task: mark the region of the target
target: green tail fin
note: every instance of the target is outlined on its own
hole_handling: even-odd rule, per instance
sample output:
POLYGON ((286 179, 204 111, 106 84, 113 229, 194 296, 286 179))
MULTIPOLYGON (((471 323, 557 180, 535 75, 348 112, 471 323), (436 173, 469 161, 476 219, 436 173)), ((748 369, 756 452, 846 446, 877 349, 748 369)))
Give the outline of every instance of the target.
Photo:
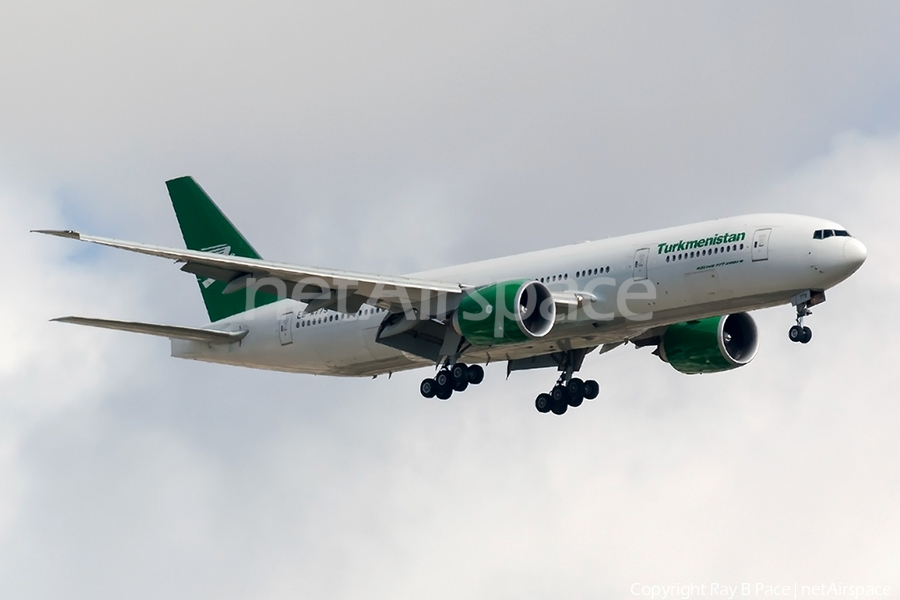
MULTIPOLYGON (((190 250, 213 252, 249 258, 260 258, 259 255, 192 177, 182 177, 165 182, 169 193, 186 246, 190 250)), ((215 321, 246 311, 248 307, 246 291, 224 294, 225 282, 198 276, 198 283, 210 320, 215 321)), ((253 307, 261 306, 277 300, 275 296, 258 291, 254 298, 253 307)))

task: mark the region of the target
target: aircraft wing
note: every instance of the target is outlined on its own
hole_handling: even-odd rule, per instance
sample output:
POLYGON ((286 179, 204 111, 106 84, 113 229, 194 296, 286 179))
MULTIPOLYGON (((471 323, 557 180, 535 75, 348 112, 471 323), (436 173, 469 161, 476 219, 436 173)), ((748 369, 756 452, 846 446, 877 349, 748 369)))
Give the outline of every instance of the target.
MULTIPOLYGON (((284 295, 307 302, 306 312, 311 312, 323 308, 355 312, 365 302, 377 303, 394 311, 405 310, 413 304, 421 308, 429 305, 438 294, 459 295, 472 287, 460 283, 302 266, 219 253, 164 247, 82 234, 71 230, 33 230, 38 233, 82 241, 173 260, 183 264, 181 270, 206 278, 226 282, 225 294, 239 291, 251 284, 251 278, 257 282, 264 282, 266 278, 273 278, 285 283, 284 295), (338 302, 339 294, 344 294, 344 304, 338 302)), ((592 293, 580 291, 554 291, 551 296, 559 309, 569 309, 597 299, 592 293)))
POLYGON ((343 289, 348 296, 356 297, 355 305, 346 310, 354 313, 365 299, 391 306, 402 307, 400 297, 414 304, 441 294, 460 294, 466 287, 459 283, 438 281, 302 266, 223 254, 157 246, 87 235, 67 230, 35 230, 34 232, 87 242, 173 260, 184 264, 182 270, 201 276, 229 283, 224 293, 236 292, 246 287, 250 278, 261 280, 271 277, 293 285, 286 293, 290 295, 297 284, 301 286, 300 295, 294 292, 292 297, 309 302, 308 311, 323 308, 334 308, 337 304, 337 292, 343 289))

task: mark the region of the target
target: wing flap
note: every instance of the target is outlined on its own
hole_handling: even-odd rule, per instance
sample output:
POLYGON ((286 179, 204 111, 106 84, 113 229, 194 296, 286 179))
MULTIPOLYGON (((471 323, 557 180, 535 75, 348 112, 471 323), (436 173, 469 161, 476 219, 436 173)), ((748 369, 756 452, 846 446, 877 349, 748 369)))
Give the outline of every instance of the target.
POLYGON ((208 343, 213 344, 229 344, 238 342, 248 334, 247 330, 232 332, 199 328, 114 320, 69 316, 52 319, 52 321, 109 329, 125 331, 175 339, 208 343))

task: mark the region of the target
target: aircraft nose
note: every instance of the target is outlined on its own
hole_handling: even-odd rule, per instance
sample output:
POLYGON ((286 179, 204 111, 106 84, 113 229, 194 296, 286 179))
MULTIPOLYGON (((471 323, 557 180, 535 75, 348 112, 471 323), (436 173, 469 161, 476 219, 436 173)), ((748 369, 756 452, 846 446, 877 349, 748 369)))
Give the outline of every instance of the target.
POLYGON ((854 271, 860 267, 865 261, 867 257, 867 250, 864 244, 855 238, 847 239, 844 245, 844 256, 846 264, 852 267, 854 271))

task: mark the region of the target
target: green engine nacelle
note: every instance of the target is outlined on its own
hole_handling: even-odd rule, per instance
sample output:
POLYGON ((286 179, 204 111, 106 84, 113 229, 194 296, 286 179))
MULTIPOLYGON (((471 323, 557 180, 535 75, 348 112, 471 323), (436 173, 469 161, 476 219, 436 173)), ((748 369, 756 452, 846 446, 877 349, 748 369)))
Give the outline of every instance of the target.
POLYGON ((550 290, 542 283, 532 280, 513 280, 489 285, 472 291, 462 299, 453 316, 453 325, 457 332, 475 346, 489 346, 519 343, 546 335, 552 328, 556 318, 556 309, 550 290))
POLYGON ((757 328, 752 318, 746 312, 737 314, 714 317, 672 325, 666 330, 659 345, 659 356, 680 372, 688 374, 709 373, 731 370, 749 363, 755 357, 758 347, 758 339, 757 328))

